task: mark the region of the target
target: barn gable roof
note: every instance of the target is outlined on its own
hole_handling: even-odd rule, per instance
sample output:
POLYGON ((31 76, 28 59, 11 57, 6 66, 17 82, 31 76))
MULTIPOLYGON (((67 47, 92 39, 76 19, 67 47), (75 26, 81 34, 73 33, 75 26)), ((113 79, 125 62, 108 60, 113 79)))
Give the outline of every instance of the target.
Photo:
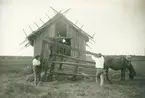
POLYGON ((30 40, 35 36, 36 36, 40 33, 42 33, 38 31, 40 31, 44 28, 51 25, 51 24, 61 17, 62 17, 71 25, 77 30, 79 31, 79 33, 83 34, 86 38, 87 41, 90 39, 88 38, 92 36, 89 35, 84 31, 80 28, 74 24, 69 20, 62 14, 61 13, 57 13, 55 16, 45 23, 39 28, 35 31, 34 31, 29 35, 27 36, 28 40, 30 40))

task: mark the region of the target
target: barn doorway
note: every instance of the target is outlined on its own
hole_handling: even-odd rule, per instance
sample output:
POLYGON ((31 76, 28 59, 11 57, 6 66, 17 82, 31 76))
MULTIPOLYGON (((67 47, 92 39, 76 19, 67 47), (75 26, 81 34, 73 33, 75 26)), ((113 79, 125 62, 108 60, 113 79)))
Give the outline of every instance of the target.
POLYGON ((58 37, 62 36, 60 37, 66 37, 67 35, 67 27, 66 23, 65 23, 60 19, 58 20, 57 21, 55 25, 56 35, 58 37))
MULTIPOLYGON (((57 50, 57 53, 64 55, 71 56, 71 49, 66 48, 68 47, 63 46, 59 46, 57 50)), ((69 38, 64 38, 66 37, 57 39, 57 42, 61 44, 68 45, 66 46, 71 46, 71 39, 69 38)))
MULTIPOLYGON (((64 20, 60 18, 60 19, 57 20, 55 24, 56 36, 58 38, 57 41, 58 42, 62 44, 64 44, 70 46, 71 46, 71 38, 68 38, 67 35, 67 25, 64 21, 64 20)), ((57 53, 63 54, 64 55, 71 56, 71 50, 70 49, 68 50, 67 48, 63 47, 58 47, 61 49, 58 49, 57 53)))

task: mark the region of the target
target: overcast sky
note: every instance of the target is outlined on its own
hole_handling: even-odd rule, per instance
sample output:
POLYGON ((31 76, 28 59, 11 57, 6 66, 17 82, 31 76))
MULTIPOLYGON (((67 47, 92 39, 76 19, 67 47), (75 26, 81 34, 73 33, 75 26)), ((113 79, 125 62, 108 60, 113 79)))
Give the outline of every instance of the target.
POLYGON ((28 55, 33 56, 33 48, 31 47, 20 49, 19 45, 26 37, 22 30, 25 29, 26 33, 30 35, 31 31, 29 25, 31 26, 33 30, 36 30, 37 28, 33 22, 36 22, 40 27, 43 23, 40 20, 40 18, 45 22, 49 20, 45 13, 51 17, 55 16, 50 7, 51 6, 58 11, 62 10, 64 11, 70 8, 72 9, 66 14, 67 18, 74 23, 79 20, 77 24, 80 28, 83 24, 84 25, 82 29, 88 33, 88 34, 92 35, 96 33, 94 40, 96 41, 95 45, 90 45, 93 49, 92 51, 96 52, 100 52, 104 54, 127 54, 144 55, 145 49, 145 6, 145 0, 0 0, 0 55, 28 55))

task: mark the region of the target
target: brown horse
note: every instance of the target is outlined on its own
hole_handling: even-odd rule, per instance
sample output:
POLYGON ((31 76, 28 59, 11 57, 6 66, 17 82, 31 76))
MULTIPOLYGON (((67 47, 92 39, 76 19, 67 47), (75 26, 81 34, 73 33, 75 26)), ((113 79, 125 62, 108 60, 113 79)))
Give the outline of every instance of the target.
POLYGON ((105 71, 106 69, 106 77, 109 82, 112 83, 109 78, 108 75, 109 68, 118 71, 116 70, 121 70, 121 81, 124 81, 125 79, 125 71, 128 70, 129 72, 129 77, 132 81, 134 78, 135 75, 136 77, 136 72, 131 63, 131 61, 127 60, 126 57, 123 56, 119 57, 115 57, 107 56, 103 58, 105 58, 104 67, 105 71))

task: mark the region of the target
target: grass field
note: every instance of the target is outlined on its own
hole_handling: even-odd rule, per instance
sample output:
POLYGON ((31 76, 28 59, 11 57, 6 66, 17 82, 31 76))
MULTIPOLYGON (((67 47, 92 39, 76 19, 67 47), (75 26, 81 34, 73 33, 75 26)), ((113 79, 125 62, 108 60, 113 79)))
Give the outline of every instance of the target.
POLYGON ((143 61, 135 60, 132 62, 137 72, 137 76, 134 81, 131 81, 127 79, 125 82, 120 82, 119 79, 120 79, 119 75, 117 76, 111 77, 111 73, 110 75, 111 79, 112 77, 113 85, 109 84, 105 79, 105 85, 102 87, 95 83, 95 79, 87 80, 79 79, 76 81, 71 81, 66 79, 59 81, 56 80, 51 82, 41 82, 36 86, 34 86, 32 82, 27 82, 26 80, 28 75, 30 75, 30 71, 28 70, 28 66, 31 66, 31 62, 24 61, 23 64, 14 64, 0 65, 0 78, 1 76, 0 83, 0 98, 145 98, 145 74, 144 76, 145 62, 143 61), (141 97, 141 92, 144 92, 144 97, 141 97))

